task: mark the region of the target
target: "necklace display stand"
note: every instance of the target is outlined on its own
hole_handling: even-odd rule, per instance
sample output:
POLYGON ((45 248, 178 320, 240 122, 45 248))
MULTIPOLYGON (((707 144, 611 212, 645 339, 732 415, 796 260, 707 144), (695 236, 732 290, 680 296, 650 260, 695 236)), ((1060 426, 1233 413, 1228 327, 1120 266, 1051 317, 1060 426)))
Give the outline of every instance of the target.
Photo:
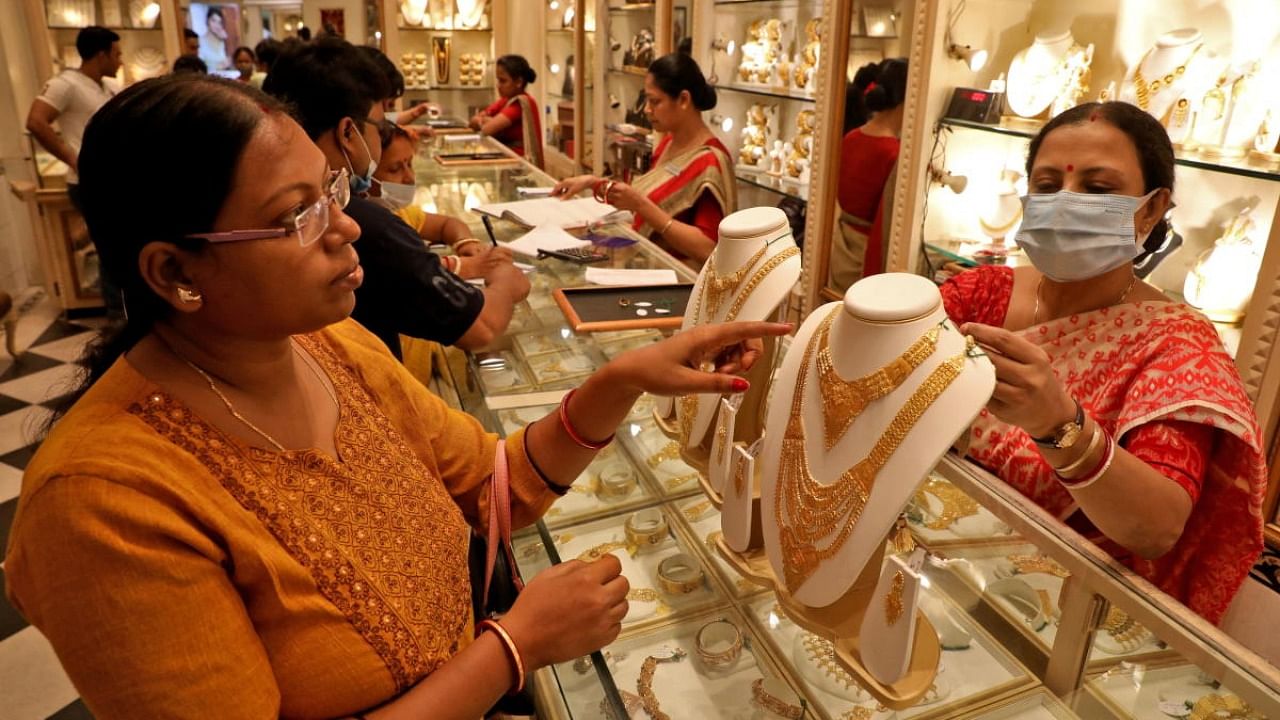
POLYGON ((893 654, 893 648, 877 647, 876 632, 863 637, 864 620, 879 584, 887 536, 923 478, 984 406, 995 385, 994 368, 946 318, 936 285, 924 278, 901 272, 868 277, 851 287, 843 302, 819 307, 797 333, 777 377, 759 458, 761 484, 760 518, 766 553, 781 606, 799 626, 834 639, 840 661, 889 707, 905 707, 928 691, 939 655, 938 637, 923 615, 911 608, 903 622, 917 623, 905 641, 912 647, 904 676, 887 682, 873 675, 860 658, 865 654, 893 654), (823 513, 839 507, 829 533, 809 543, 796 539, 821 527, 823 513), (784 442, 800 445, 800 462, 784 461, 784 442), (827 382, 844 383, 845 392, 822 387, 827 382), (808 482, 798 496, 793 482, 808 482))
MULTIPOLYGON (((777 208, 761 207, 735 212, 724 219, 719 226, 719 241, 698 277, 691 296, 694 310, 685 314, 681 330, 704 324, 751 320, 767 320, 774 315, 800 278, 801 258, 785 214, 777 208)), ((708 467, 711 437, 720 394, 702 394, 668 398, 655 404, 655 419, 664 433, 680 442, 684 461, 705 473, 708 467)), ((734 440, 752 441, 760 436, 765 401, 775 360, 776 341, 767 338, 763 355, 745 377, 751 384, 738 409, 734 440)))
POLYGON ((1191 111, 1198 111, 1201 97, 1212 87, 1222 64, 1204 45, 1202 33, 1198 29, 1184 28, 1163 33, 1155 43, 1127 73, 1121 86, 1118 99, 1138 106, 1167 125, 1173 120, 1173 111, 1179 99, 1187 98, 1191 111))
POLYGON ((1009 118, 1016 124, 1037 125, 1061 111, 1077 104, 1088 88, 1094 46, 1081 47, 1074 42, 1071 32, 1067 31, 1038 34, 1031 46, 1019 52, 1011 62, 1006 87, 1006 98, 1010 109, 1017 118, 1009 118))

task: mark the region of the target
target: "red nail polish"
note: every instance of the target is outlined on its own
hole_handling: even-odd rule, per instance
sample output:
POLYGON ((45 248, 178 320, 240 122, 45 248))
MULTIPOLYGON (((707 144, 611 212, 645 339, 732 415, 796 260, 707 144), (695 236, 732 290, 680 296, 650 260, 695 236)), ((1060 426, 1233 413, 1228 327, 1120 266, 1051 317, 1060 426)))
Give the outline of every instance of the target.
POLYGON ((750 383, 746 380, 742 378, 734 378, 732 384, 733 391, 738 393, 745 392, 749 389, 750 383))

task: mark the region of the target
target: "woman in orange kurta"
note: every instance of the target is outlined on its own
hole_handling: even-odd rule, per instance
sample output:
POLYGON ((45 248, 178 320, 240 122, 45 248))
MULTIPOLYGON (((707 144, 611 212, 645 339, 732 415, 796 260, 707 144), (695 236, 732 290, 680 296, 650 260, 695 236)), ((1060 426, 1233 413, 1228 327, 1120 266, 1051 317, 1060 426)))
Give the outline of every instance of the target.
MULTIPOLYGON (((139 83, 102 108, 87 131, 81 158, 86 221, 105 249, 102 259, 123 281, 128 323, 95 346, 87 389, 56 425, 27 469, 6 557, 6 591, 16 607, 45 635, 96 718, 478 718, 531 670, 597 650, 618 635, 628 586, 616 558, 562 564, 532 580, 502 620, 473 639, 467 552, 470 532, 483 528, 498 439, 418 385, 375 337, 348 318, 362 274, 352 244, 360 231, 342 211, 349 196, 346 173, 329 171, 323 154, 273 100, 249 86, 208 77, 172 76, 139 83), (133 212, 130 197, 181 151, 200 172, 183 183, 151 184, 147 212, 133 212), (126 137, 148 137, 141 149, 126 137)), ((506 440, 515 525, 530 523, 564 492, 643 392, 738 392, 746 382, 727 373, 752 364, 760 347, 744 334, 785 331, 786 326, 743 324, 689 334, 617 357, 565 399, 563 408, 506 440), (693 370, 709 356, 721 359, 718 374, 693 370)))

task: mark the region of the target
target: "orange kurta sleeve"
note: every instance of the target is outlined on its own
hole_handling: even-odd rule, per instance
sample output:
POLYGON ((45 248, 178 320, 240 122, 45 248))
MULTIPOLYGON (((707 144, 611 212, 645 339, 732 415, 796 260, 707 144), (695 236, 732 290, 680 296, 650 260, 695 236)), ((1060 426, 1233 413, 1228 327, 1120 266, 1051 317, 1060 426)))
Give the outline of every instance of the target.
MULTIPOLYGON (((442 480, 472 526, 483 530, 488 507, 489 478, 494 468, 494 456, 498 435, 487 432, 475 417, 449 407, 443 400, 429 391, 398 361, 390 354, 379 340, 356 322, 347 321, 330 327, 326 332, 337 341, 336 351, 345 355, 377 399, 379 406, 406 437, 410 445, 428 465, 436 465, 442 480)), ((512 495, 513 527, 522 527, 536 522, 558 497, 535 470, 524 449, 524 429, 508 437, 506 447, 512 495)))
POLYGON ((201 532, 192 519, 159 499, 124 484, 89 476, 52 477, 26 500, 13 531, 22 541, 14 543, 6 562, 6 590, 15 607, 48 637, 66 671, 95 717, 207 718, 212 707, 223 720, 275 718, 280 715, 280 695, 268 657, 224 564, 225 551, 201 532))

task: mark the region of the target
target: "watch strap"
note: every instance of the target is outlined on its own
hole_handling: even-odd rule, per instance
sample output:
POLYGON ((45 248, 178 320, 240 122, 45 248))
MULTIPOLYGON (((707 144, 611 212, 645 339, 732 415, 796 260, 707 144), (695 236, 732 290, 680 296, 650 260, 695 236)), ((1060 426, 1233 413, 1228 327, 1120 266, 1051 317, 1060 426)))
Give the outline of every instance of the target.
MULTIPOLYGON (((1059 442, 1059 437, 1066 423, 1058 427, 1052 435, 1031 438, 1036 445, 1043 448, 1052 449, 1061 449, 1059 442)), ((1079 428, 1083 428, 1085 419, 1083 408, 1079 401, 1075 401, 1076 412, 1074 420, 1074 424, 1079 428)))

